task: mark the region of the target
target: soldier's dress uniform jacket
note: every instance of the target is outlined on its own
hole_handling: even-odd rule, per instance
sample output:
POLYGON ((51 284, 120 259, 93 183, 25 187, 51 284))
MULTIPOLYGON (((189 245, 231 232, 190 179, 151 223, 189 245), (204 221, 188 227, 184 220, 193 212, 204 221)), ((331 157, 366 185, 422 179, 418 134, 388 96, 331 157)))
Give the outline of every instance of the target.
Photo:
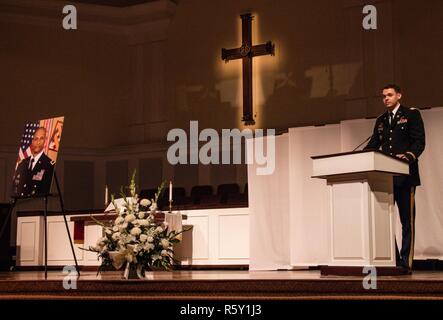
POLYGON ((391 155, 404 154, 408 157, 410 165, 410 177, 395 177, 394 181, 395 185, 412 186, 416 186, 420 185, 420 179, 418 165, 418 159, 425 147, 425 135, 424 124, 418 109, 400 106, 395 115, 394 121, 390 125, 389 118, 389 112, 386 112, 377 118, 372 137, 365 149, 380 149, 384 152, 391 155))
POLYGON ((23 159, 19 164, 16 170, 13 181, 13 195, 17 197, 24 197, 49 194, 54 170, 54 162, 43 152, 33 169, 29 168, 31 157, 23 159))
POLYGON ((415 204, 414 200, 415 192, 415 187, 420 185, 420 179, 418 161, 419 157, 425 149, 425 133, 423 121, 419 110, 400 105, 393 118, 388 111, 377 118, 374 128, 373 134, 365 149, 380 149, 385 153, 394 156, 399 154, 403 154, 408 158, 410 175, 408 176, 398 176, 394 177, 394 197, 399 209, 400 219, 402 223, 402 233, 403 237, 400 258, 401 265, 411 269, 413 256, 414 242, 414 238, 415 204))

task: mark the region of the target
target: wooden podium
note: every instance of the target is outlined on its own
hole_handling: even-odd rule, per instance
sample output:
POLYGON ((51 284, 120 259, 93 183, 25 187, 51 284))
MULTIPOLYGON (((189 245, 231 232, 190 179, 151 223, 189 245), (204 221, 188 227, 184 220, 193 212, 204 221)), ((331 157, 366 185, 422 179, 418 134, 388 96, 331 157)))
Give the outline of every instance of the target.
POLYGON ((323 275, 334 274, 357 274, 362 275, 362 267, 371 266, 377 267, 378 274, 398 274, 403 272, 396 267, 394 217, 393 175, 409 175, 409 164, 404 161, 377 151, 358 151, 311 157, 313 161, 313 178, 326 179, 329 191, 329 208, 328 216, 330 228, 329 233, 329 261, 321 270, 323 275))

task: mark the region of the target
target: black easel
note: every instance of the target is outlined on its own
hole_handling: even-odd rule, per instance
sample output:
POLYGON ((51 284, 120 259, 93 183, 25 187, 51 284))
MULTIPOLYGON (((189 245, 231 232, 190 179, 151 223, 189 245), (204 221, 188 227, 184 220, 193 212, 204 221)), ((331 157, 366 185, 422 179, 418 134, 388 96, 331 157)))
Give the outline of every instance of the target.
MULTIPOLYGON (((57 196, 50 193, 49 194, 37 195, 33 196, 17 197, 12 197, 12 200, 9 212, 5 222, 0 232, 0 237, 5 229, 7 221, 9 220, 16 205, 18 200, 28 199, 35 198, 43 198, 44 202, 44 230, 45 264, 44 268, 45 274, 45 279, 47 279, 47 247, 48 249, 47 240, 47 222, 48 200, 49 196, 57 196)), ((60 206, 64 219, 65 225, 70 243, 72 254, 74 258, 77 275, 80 276, 80 271, 74 249, 74 246, 72 241, 66 216, 64 206, 64 204, 56 173, 54 170, 54 177, 56 185, 60 206)))

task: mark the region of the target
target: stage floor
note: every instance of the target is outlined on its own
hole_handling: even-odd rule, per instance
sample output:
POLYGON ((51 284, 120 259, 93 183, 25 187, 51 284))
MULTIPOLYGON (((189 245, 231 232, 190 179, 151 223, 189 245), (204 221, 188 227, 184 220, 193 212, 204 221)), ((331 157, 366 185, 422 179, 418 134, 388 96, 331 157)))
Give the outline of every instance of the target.
MULTIPOLYGON (((182 270, 169 272, 163 271, 158 271, 150 272, 145 279, 138 279, 138 281, 161 280, 161 281, 176 280, 254 280, 346 280, 361 280, 365 275, 360 277, 350 276, 345 277, 339 276, 321 276, 319 270, 290 270, 268 271, 230 270, 182 270)), ((415 271, 412 275, 392 276, 382 276, 378 277, 379 280, 388 281, 415 281, 443 281, 443 271, 415 271)), ((18 271, 14 272, 0 272, 0 281, 11 280, 19 281, 22 280, 45 280, 43 271, 18 271)), ((98 274, 94 271, 82 271, 78 281, 87 281, 118 280, 125 281, 122 277, 122 272, 116 271, 107 271, 103 274, 98 274)), ((48 271, 48 280, 62 280, 68 274, 61 271, 48 271)))
POLYGON ((44 272, 36 271, 4 272, 0 273, 0 299, 55 299, 70 300, 81 299, 102 300, 125 299, 155 300, 162 299, 290 299, 443 299, 443 271, 416 271, 412 275, 394 276, 377 276, 376 289, 365 289, 364 277, 321 276, 318 270, 264 271, 220 270, 183 270, 169 272, 151 272, 146 279, 126 280, 122 279, 121 272, 111 271, 97 276, 96 272, 84 271, 76 283, 76 287, 68 290, 64 288, 63 283, 67 275, 60 271, 48 271, 48 280, 44 280, 44 272))

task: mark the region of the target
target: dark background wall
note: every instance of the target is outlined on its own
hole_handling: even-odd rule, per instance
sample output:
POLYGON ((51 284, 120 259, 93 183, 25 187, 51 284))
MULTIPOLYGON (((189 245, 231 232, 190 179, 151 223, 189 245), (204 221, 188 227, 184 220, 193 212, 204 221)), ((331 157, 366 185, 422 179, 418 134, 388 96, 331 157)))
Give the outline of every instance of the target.
POLYGON ((255 17, 253 24, 253 43, 260 43, 271 40, 275 43, 276 55, 254 58, 254 106, 257 124, 254 128, 283 128, 337 122, 346 119, 373 117, 383 112, 379 89, 387 82, 397 82, 403 87, 405 105, 417 107, 443 106, 443 91, 438 89, 443 77, 440 60, 443 55, 443 45, 440 39, 443 32, 443 1, 429 0, 422 3, 411 0, 362 1, 358 0, 296 0, 251 0, 113 1, 107 6, 97 4, 105 1, 74 1, 78 11, 78 30, 65 31, 61 26, 63 1, 42 1, 0 0, 0 180, 0 198, 7 199, 18 143, 24 123, 28 120, 64 115, 66 119, 58 168, 65 191, 70 193, 67 201, 73 208, 102 205, 104 185, 108 183, 116 190, 135 169, 139 169, 139 185, 146 188, 157 186, 161 179, 173 179, 188 189, 195 184, 245 183, 247 179, 245 166, 195 166, 171 167, 166 160, 166 135, 169 129, 177 127, 188 129, 190 120, 198 120, 200 128, 243 128, 241 121, 241 61, 232 61, 226 64, 221 59, 221 48, 238 47, 241 43, 240 13, 251 12, 255 17), (362 27, 362 5, 373 3, 378 10, 378 30, 365 31, 362 27), (80 192, 81 200, 71 194, 86 184, 90 185, 80 192))

